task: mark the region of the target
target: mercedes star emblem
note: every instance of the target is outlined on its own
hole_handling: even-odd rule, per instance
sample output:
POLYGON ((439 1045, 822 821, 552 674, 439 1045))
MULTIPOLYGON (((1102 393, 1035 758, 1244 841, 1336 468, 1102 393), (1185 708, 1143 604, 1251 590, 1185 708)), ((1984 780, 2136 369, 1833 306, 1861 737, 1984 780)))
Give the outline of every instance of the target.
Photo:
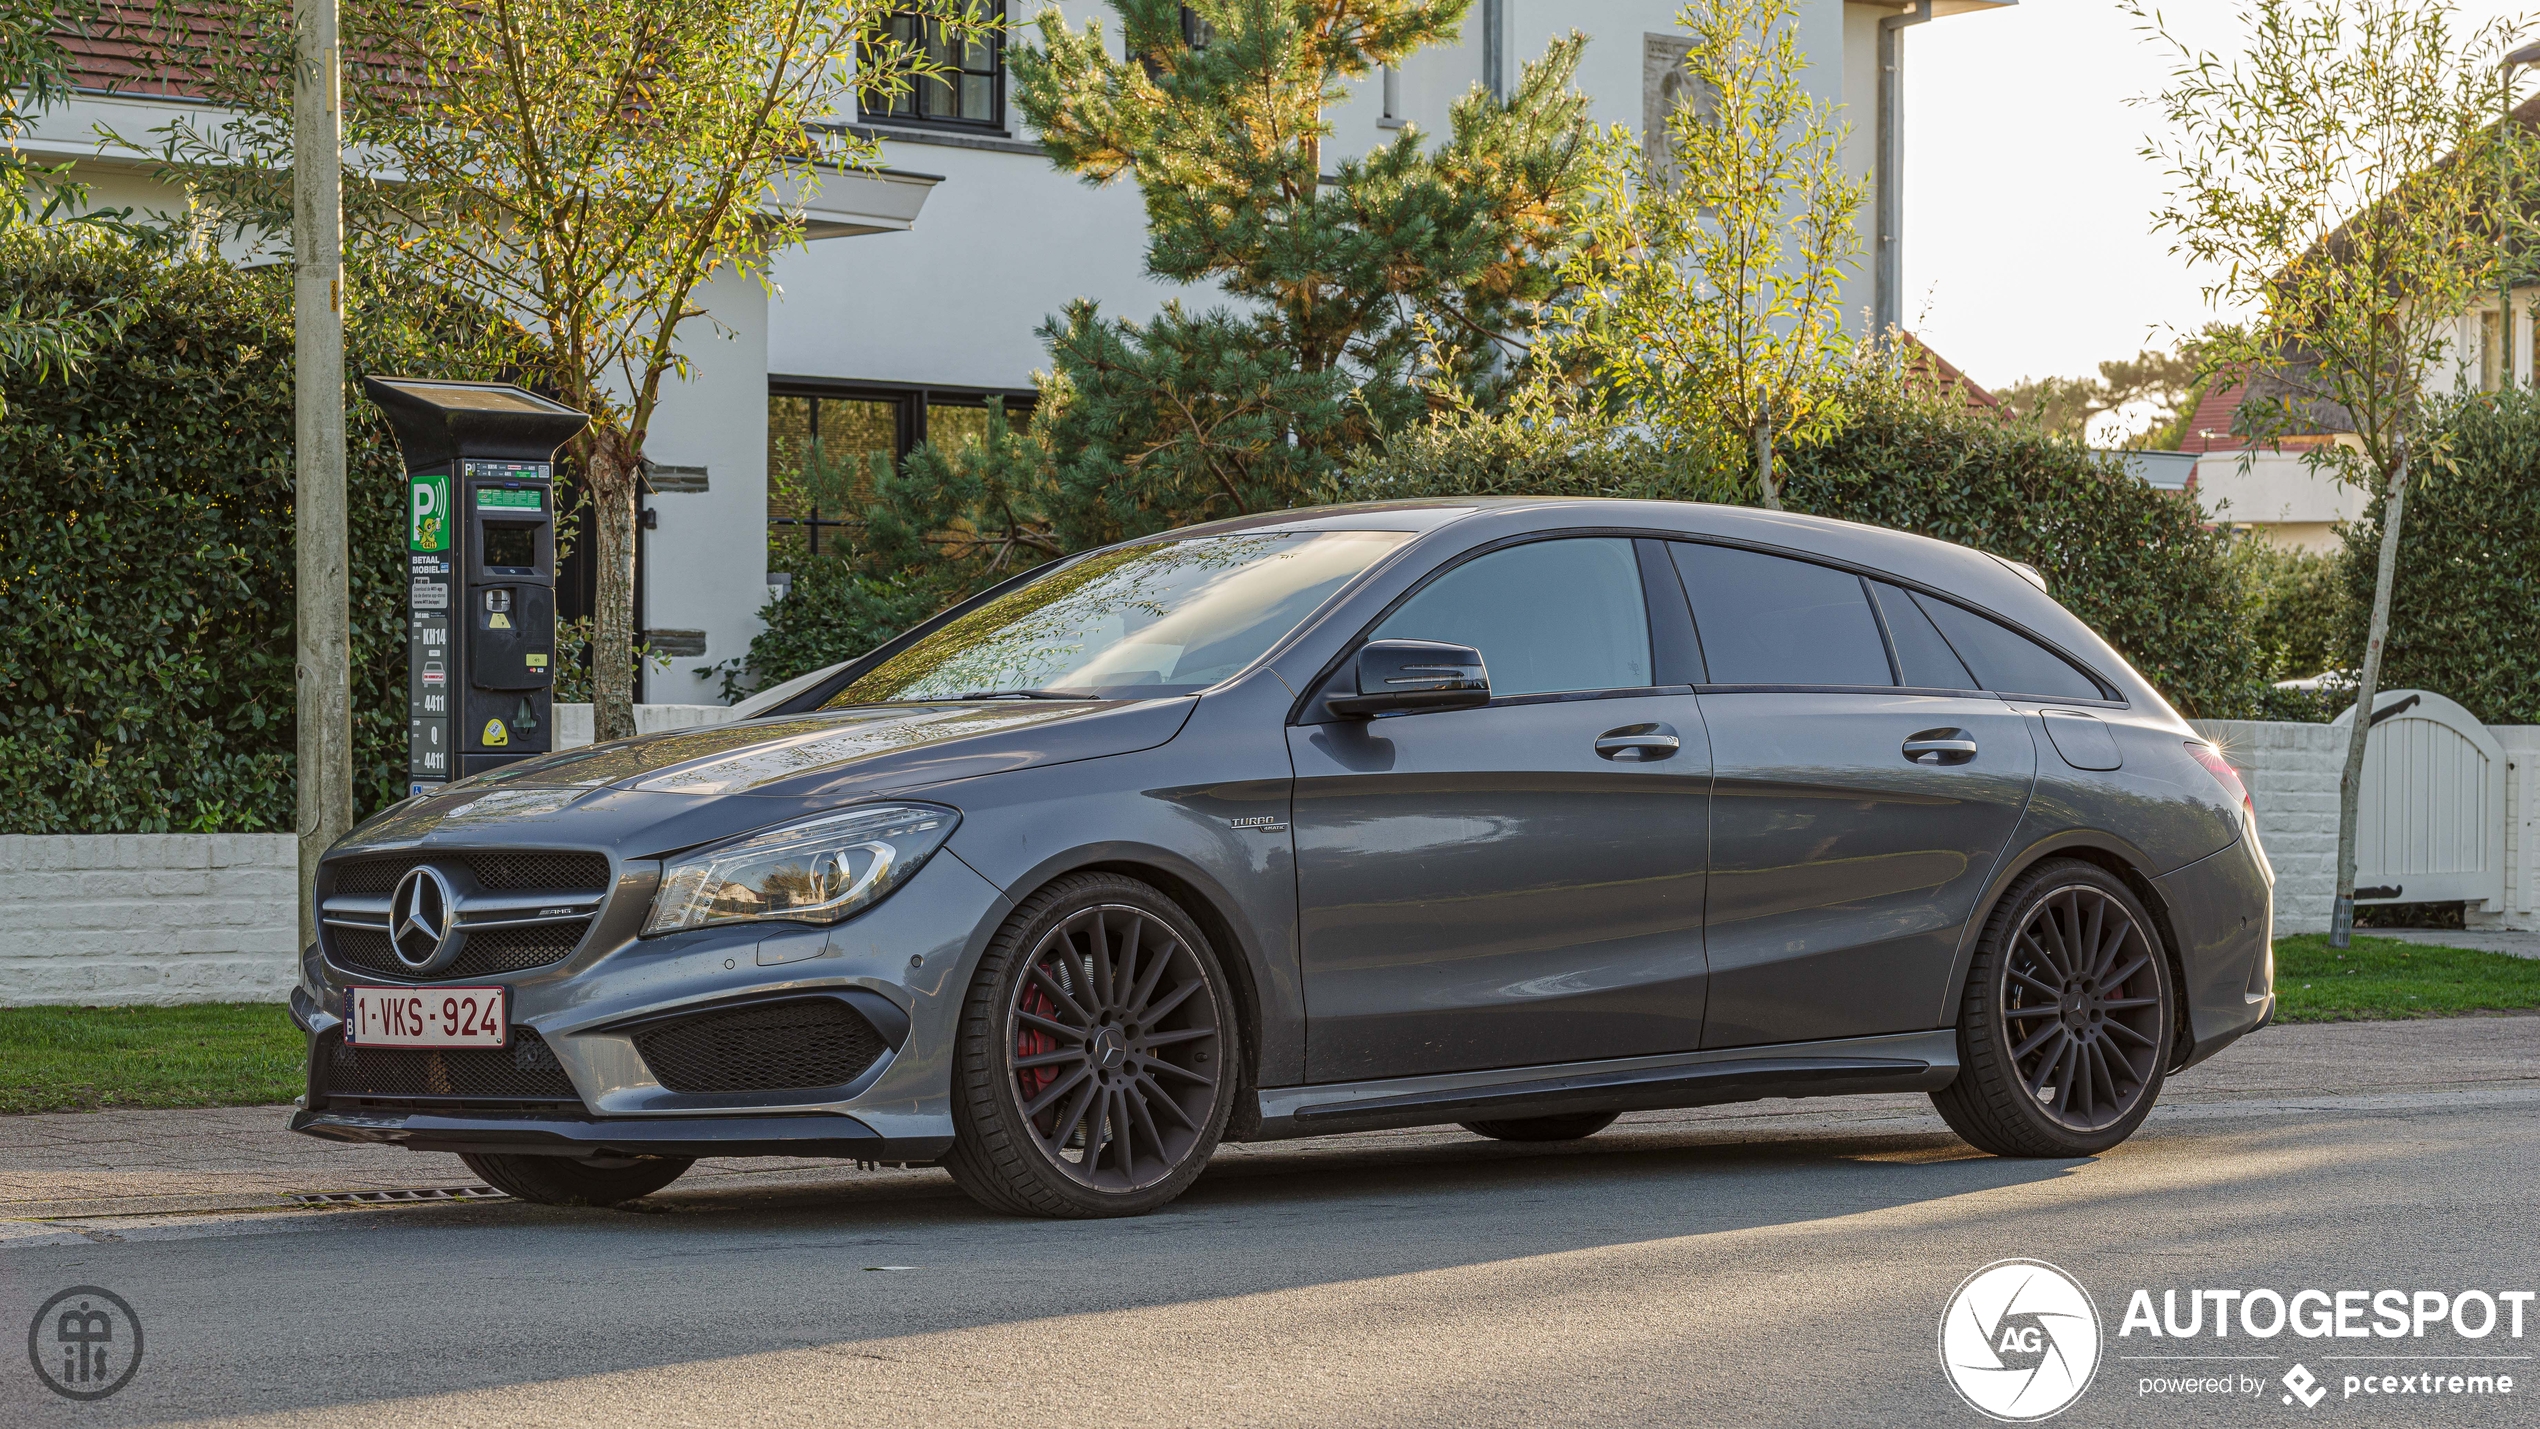
POLYGON ((454 892, 444 874, 430 865, 420 865, 405 873, 391 898, 391 945, 397 959, 410 973, 425 974, 440 970, 454 959, 460 941, 456 925, 454 892))

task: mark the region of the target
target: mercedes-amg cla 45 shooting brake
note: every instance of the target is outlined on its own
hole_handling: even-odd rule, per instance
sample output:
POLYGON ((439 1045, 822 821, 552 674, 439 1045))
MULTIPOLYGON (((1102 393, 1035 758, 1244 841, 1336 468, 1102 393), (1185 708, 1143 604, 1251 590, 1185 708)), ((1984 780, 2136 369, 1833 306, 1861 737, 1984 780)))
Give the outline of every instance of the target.
POLYGON ((854 660, 762 693, 730 723, 529 758, 382 811, 328 852, 317 877, 322 929, 293 1002, 310 1047, 303 1133, 456 1152, 486 1181, 537 1202, 615 1204, 663 1187, 701 1155, 805 1155, 938 1164, 992 1209, 1063 1217, 1146 1212, 1188 1188, 1220 1142, 1447 1123, 1513 1141, 1589 1137, 1625 1111, 1780 1097, 1922 1090, 1969 1143, 1998 1155, 2071 1157, 2112 1148, 2143 1122, 2165 1080, 2270 1018, 2272 876, 2231 766, 2027 568, 1941 541, 1804 516, 1685 504, 1516 499, 1312 509, 1187 529, 1047 564, 854 660))

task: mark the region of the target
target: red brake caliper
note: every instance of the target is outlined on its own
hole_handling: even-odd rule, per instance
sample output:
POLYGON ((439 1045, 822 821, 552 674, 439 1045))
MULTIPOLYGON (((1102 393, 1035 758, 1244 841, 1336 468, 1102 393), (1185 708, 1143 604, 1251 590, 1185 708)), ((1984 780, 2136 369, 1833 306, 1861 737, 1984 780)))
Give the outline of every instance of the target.
MULTIPOLYGON (((1018 1061, 1057 1050, 1059 1044, 1055 1036, 1040 1028, 1024 1023, 1017 1026, 1015 1049, 1018 1061)), ((1054 1066, 1022 1068, 1017 1074, 1018 1087, 1023 1101, 1027 1105, 1058 1077, 1060 1068, 1054 1066)), ((1025 1012, 1058 1021, 1055 1003, 1042 988, 1028 987, 1019 1005, 1025 1012)))

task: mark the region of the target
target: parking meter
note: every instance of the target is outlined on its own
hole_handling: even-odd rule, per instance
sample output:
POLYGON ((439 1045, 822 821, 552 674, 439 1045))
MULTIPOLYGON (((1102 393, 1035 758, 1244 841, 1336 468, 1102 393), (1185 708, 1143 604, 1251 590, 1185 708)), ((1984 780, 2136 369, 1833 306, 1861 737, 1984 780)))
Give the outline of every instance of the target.
POLYGON ((556 664, 554 453, 588 422, 587 416, 509 384, 394 377, 365 377, 364 390, 389 418, 407 468, 409 792, 415 794, 553 748, 552 686, 556 664))

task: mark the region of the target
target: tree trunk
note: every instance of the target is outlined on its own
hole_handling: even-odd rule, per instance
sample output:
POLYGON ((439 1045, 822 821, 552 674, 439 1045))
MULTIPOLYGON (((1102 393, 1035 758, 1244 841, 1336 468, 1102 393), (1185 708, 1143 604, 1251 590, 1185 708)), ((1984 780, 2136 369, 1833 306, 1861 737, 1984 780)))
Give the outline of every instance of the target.
POLYGON ((634 592, 637 482, 640 462, 634 446, 627 436, 613 427, 596 432, 586 470, 593 500, 592 536, 597 572, 591 651, 596 741, 630 738, 637 733, 634 715, 635 627, 634 592))
POLYGON ((1753 455, 1761 491, 1762 505, 1768 510, 1781 511, 1769 408, 1761 406, 1751 428, 1753 455))
POLYGON ((2375 590, 2346 759, 2341 779, 2336 892, 2330 937, 2331 946, 2342 950, 2350 945, 2353 922, 2360 793, 2384 647, 2388 632, 2410 459, 2405 438, 2401 439, 2385 502, 2375 590))

